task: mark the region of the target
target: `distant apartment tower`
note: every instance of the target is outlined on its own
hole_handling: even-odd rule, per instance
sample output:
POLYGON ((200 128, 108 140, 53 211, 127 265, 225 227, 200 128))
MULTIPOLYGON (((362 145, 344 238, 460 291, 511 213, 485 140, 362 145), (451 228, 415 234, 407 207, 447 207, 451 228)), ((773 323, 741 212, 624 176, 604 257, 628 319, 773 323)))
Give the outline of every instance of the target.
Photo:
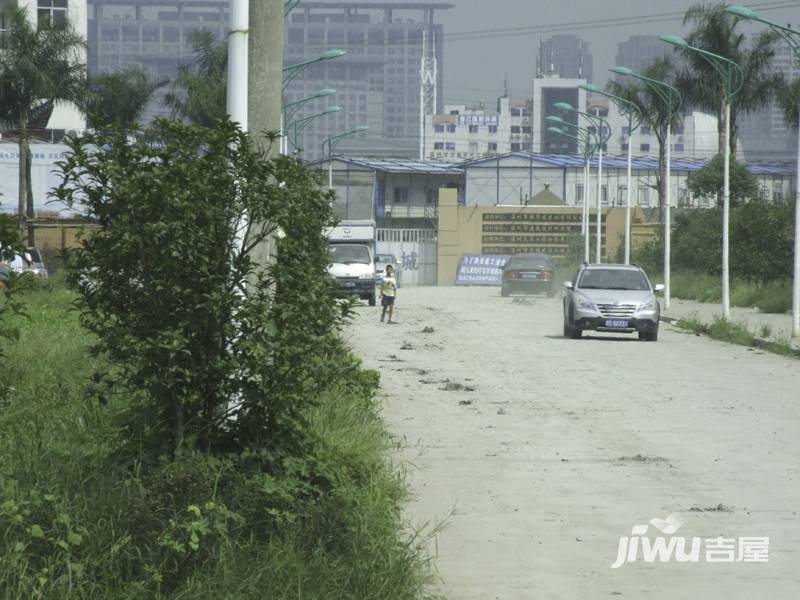
POLYGON ((630 37, 629 39, 618 44, 615 65, 629 68, 640 74, 657 60, 663 58, 668 57, 678 66, 683 63, 681 57, 674 51, 673 47, 660 40, 658 36, 640 35, 630 37))
POLYGON ((590 45, 579 37, 574 35, 560 34, 551 37, 540 42, 537 57, 537 73, 539 77, 556 74, 565 79, 584 79, 591 83, 593 78, 593 60, 590 50, 590 45))
POLYGON ((555 74, 542 77, 536 77, 533 81, 533 145, 534 151, 549 154, 578 154, 578 145, 575 140, 553 132, 548 129, 552 125, 547 121, 547 116, 559 116, 569 123, 578 124, 578 119, 575 113, 559 111, 554 104, 564 102, 579 110, 585 110, 587 99, 586 92, 578 86, 588 82, 581 78, 563 78, 555 74))
MULTIPOLYGON (((738 117, 739 137, 747 161, 772 161, 795 160, 797 155, 797 130, 792 128, 786 123, 783 110, 775 101, 771 101, 764 109, 748 114, 743 114, 738 117)), ((783 74, 785 81, 790 82, 800 77, 800 69, 788 44, 781 40, 775 43, 775 54, 771 62, 770 72, 783 74)))
POLYGON ((431 159, 461 161, 520 151, 532 151, 532 104, 529 98, 502 97, 498 99, 496 111, 487 110, 484 105, 473 108, 463 105, 445 105, 443 113, 426 116, 425 159, 431 159))
MULTIPOLYGON (((370 127, 367 132, 342 144, 348 151, 366 155, 418 157, 420 149, 420 99, 423 41, 432 50, 438 66, 436 86, 438 99, 443 98, 443 27, 435 22, 435 11, 452 8, 454 4, 421 2, 325 2, 303 1, 292 11, 287 20, 285 64, 293 64, 312 59, 329 49, 345 49, 347 56, 312 66, 288 86, 285 98, 289 102, 304 98, 323 88, 335 88, 338 94, 308 104, 308 114, 330 105, 342 106, 342 111, 315 120, 305 129, 298 142, 306 158, 316 158, 325 138, 361 125, 370 127)), ((440 99, 436 111, 441 111, 442 103, 440 99)))

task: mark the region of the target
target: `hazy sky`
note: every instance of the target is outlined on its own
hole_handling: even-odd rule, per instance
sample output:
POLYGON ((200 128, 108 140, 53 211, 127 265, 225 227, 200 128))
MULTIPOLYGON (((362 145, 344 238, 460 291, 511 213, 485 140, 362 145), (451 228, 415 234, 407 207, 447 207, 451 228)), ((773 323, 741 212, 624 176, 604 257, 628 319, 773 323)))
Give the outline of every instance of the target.
MULTIPOLYGON (((598 23, 560 32, 578 35, 590 43, 594 61, 595 84, 603 84, 609 67, 613 65, 618 43, 634 35, 684 34, 681 16, 652 17, 669 13, 683 12, 698 0, 505 0, 444 0, 454 4, 455 8, 439 12, 436 20, 445 26, 445 102, 475 103, 479 100, 488 100, 491 106, 495 98, 501 94, 504 76, 507 71, 512 95, 530 96, 539 39, 548 37, 548 32, 511 35, 507 32, 480 38, 447 40, 452 34, 479 30, 534 27, 545 28, 550 25, 643 16, 662 19, 654 22, 610 26, 598 23)), ((768 2, 760 0, 741 2, 759 10, 765 18, 783 23, 800 23, 800 1, 768 2)))

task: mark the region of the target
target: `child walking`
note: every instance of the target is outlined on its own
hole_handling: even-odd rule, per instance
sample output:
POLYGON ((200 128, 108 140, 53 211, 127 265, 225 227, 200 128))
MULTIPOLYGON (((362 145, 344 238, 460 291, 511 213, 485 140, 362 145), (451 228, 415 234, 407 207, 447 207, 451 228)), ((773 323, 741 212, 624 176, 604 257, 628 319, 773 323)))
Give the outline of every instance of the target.
POLYGON ((392 265, 386 265, 386 274, 380 287, 382 309, 381 322, 384 321, 388 308, 388 323, 392 324, 396 323, 392 319, 397 287, 393 274, 394 270, 392 265))

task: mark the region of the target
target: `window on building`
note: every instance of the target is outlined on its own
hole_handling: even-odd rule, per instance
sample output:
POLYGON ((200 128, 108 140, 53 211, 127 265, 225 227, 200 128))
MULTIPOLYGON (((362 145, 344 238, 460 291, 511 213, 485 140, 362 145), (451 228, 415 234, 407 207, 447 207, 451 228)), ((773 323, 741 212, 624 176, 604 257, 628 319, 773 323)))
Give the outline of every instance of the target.
POLYGON ((365 33, 363 29, 356 29, 352 30, 347 30, 347 41, 348 45, 363 45, 365 38, 365 33))
POLYGON ((451 115, 459 115, 459 110, 452 110, 448 113, 451 115))
POLYGON ((651 127, 647 126, 642 126, 641 129, 641 133, 644 135, 651 135, 652 131, 651 127))
POLYGON ((512 126, 511 127, 511 133, 514 134, 519 134, 521 130, 520 126, 514 125, 512 126))
POLYGON ((492 142, 488 143, 488 151, 491 152, 496 152, 498 147, 497 143, 495 142, 492 142))
POLYGON ((623 152, 627 152, 629 148, 629 144, 627 143, 623 143, 621 146, 622 153, 623 152))
POLYGON ((608 206, 609 199, 608 194, 609 190, 607 185, 603 185, 601 189, 601 200, 602 206, 608 206))
POLYGON ((512 143, 511 146, 511 151, 514 152, 518 152, 521 150, 521 146, 520 143, 512 143))
POLYGON ((438 198, 438 188, 426 188, 426 205, 436 205, 438 198))
POLYGON ((469 125, 469 133, 478 133, 478 125, 469 125))
POLYGON ((497 133, 497 132, 498 129, 496 125, 489 125, 488 128, 489 133, 497 133))
POLYGON ((445 149, 454 151, 455 149, 455 142, 445 142, 445 149))
POLYGON ((67 24, 67 8, 68 0, 38 0, 37 7, 37 18, 40 25, 48 24, 56 26, 63 26, 67 24))
POLYGON ((522 116, 521 115, 521 109, 517 108, 512 108, 510 111, 511 116, 516 117, 522 116))
POLYGON ((531 116, 531 112, 529 108, 521 108, 520 111, 520 115, 526 117, 527 117, 531 116))
POLYGON ((649 188, 642 183, 638 189, 638 206, 649 207, 649 188))
POLYGON ((784 197, 784 191, 782 186, 779 184, 773 187, 772 192, 772 201, 775 203, 783 203, 785 198, 784 197))
POLYGON ((689 190, 683 186, 678 189, 678 208, 688 208, 690 205, 690 199, 689 190))
POLYGON ((683 135, 685 131, 685 129, 684 125, 676 125, 673 130, 673 133, 677 135, 683 135))
POLYGON ((450 124, 451 125, 447 125, 447 132, 451 133, 455 133, 456 131, 456 125, 450 124))
POLYGON ((397 186, 394 188, 393 201, 396 204, 403 204, 408 203, 408 187, 397 186))
POLYGON ((478 152, 478 143, 476 142, 470 142, 468 148, 470 153, 473 154, 477 154, 478 152))
POLYGON ((442 133, 446 130, 445 129, 444 125, 440 124, 436 124, 438 125, 434 125, 434 131, 437 133, 442 133))
POLYGON ((443 150, 444 148, 444 143, 442 142, 434 142, 434 150, 443 150))
POLYGON ((643 152, 649 152, 650 150, 650 144, 648 143, 644 143, 640 144, 640 151, 643 152))
POLYGON ((677 144, 673 144, 673 151, 676 152, 684 152, 684 144, 682 143, 675 143, 677 144))
POLYGON ((630 133, 630 127, 628 126, 623 126, 622 129, 622 135, 624 136, 628 136, 630 133))
POLYGON ((581 183, 577 183, 575 190, 575 204, 581 206, 583 205, 584 201, 584 185, 581 183))
POLYGON ((521 129, 523 134, 531 134, 532 132, 532 127, 530 126, 522 126, 522 128, 521 129))
POLYGON ((524 151, 531 152, 532 150, 532 143, 528 142, 523 142, 522 145, 522 150, 524 151))
POLYGON ((381 26, 380 28, 370 28, 368 34, 368 45, 378 46, 383 45, 385 40, 384 30, 381 26))
POLYGON ((617 189, 617 197, 616 206, 625 206, 627 202, 627 186, 623 185, 619 185, 617 189))

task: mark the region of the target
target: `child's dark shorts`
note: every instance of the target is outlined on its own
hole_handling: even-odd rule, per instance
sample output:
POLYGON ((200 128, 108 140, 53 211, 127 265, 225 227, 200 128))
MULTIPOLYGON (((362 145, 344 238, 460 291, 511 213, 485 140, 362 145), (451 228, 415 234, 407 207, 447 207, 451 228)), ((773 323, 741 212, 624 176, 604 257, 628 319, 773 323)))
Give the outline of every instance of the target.
POLYGON ((384 295, 382 298, 381 303, 382 306, 385 307, 393 306, 395 302, 395 297, 393 296, 384 295))

